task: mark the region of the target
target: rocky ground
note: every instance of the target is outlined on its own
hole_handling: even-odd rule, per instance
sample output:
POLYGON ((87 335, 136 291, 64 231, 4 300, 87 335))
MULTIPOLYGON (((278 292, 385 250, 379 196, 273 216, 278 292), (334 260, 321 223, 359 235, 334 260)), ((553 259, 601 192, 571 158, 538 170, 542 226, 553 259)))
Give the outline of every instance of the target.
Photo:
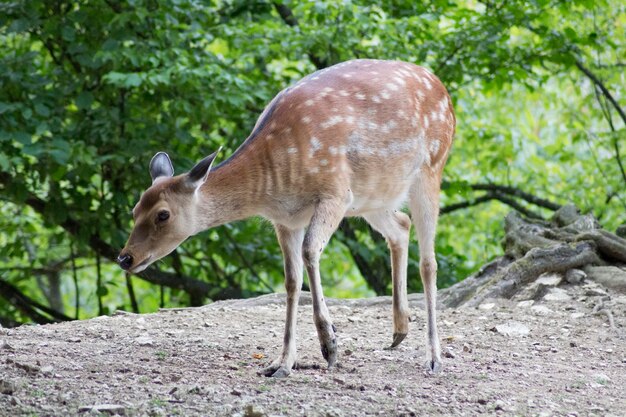
POLYGON ((287 379, 272 379, 256 375, 280 350, 285 306, 282 294, 242 301, 220 302, 200 308, 163 311, 155 314, 139 315, 124 313, 78 322, 0 330, 0 416, 123 415, 127 416, 214 415, 264 416, 269 415, 354 416, 377 415, 538 415, 605 416, 626 414, 626 360, 625 331, 626 295, 589 280, 567 282, 559 275, 542 276, 532 291, 521 291, 512 299, 487 299, 477 307, 444 308, 440 311, 439 324, 445 358, 443 374, 432 376, 423 372, 421 365, 425 357, 424 318, 420 294, 410 296, 414 314, 408 338, 396 350, 384 350, 391 342, 391 309, 389 297, 360 300, 329 300, 331 313, 339 333, 340 367, 326 371, 314 329, 309 296, 304 294, 299 314, 299 367, 287 379))

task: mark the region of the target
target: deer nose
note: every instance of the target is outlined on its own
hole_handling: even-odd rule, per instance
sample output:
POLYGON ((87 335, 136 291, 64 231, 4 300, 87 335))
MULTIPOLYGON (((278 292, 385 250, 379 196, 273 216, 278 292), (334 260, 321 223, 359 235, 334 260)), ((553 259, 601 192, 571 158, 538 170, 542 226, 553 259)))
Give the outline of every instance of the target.
POLYGON ((117 261, 120 266, 123 270, 128 270, 131 266, 133 262, 133 257, 129 254, 120 254, 117 259, 117 261))

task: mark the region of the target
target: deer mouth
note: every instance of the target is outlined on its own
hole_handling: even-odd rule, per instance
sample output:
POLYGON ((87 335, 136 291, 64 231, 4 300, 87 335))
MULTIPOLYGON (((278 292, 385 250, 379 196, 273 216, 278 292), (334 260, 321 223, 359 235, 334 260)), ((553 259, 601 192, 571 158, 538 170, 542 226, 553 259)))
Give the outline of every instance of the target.
POLYGON ((152 255, 149 255, 148 257, 134 267, 131 272, 136 273, 138 273, 146 269, 149 265, 152 258, 152 255))

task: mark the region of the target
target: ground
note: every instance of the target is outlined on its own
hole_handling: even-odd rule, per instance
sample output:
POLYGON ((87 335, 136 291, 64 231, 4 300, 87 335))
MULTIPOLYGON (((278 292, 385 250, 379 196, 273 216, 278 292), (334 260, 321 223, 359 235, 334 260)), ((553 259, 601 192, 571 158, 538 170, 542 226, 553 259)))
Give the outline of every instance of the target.
POLYGON ((129 416, 222 416, 309 415, 313 416, 436 415, 606 416, 626 414, 626 347, 624 343, 626 296, 589 281, 575 285, 563 283, 536 301, 492 299, 476 308, 441 309, 439 313, 440 334, 445 355, 443 373, 431 376, 420 368, 425 358, 424 315, 420 294, 410 296, 414 314, 408 338, 395 350, 385 350, 392 338, 390 298, 382 297, 365 300, 329 300, 331 314, 338 330, 340 367, 326 371, 312 321, 310 299, 305 293, 299 311, 299 367, 286 379, 271 379, 256 374, 280 352, 285 307, 283 294, 242 301, 220 302, 199 308, 166 310, 153 314, 138 315, 125 313, 78 322, 0 330, 0 416, 124 415, 129 416), (614 326, 609 325, 609 315, 614 319, 614 326))

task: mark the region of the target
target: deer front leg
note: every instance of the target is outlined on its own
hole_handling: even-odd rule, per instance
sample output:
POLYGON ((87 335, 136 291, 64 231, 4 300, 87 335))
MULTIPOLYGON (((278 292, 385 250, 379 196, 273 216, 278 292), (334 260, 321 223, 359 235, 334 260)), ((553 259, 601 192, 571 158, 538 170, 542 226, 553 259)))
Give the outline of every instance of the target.
POLYGON ((303 258, 309 279, 313 304, 314 320, 320 342, 322 355, 326 360, 330 369, 335 365, 337 357, 337 344, 335 334, 336 330, 332 322, 324 299, 319 269, 319 262, 322 251, 339 224, 345 212, 345 206, 342 201, 332 200, 323 200, 318 203, 305 236, 303 246, 303 258))
POLYGON ((279 243, 283 254, 284 260, 285 285, 287 293, 287 308, 282 355, 269 366, 261 371, 260 373, 266 376, 277 377, 287 377, 290 373, 296 361, 296 332, 297 310, 302 284, 303 274, 302 251, 302 244, 304 236, 304 229, 292 230, 277 224, 275 228, 279 243))

